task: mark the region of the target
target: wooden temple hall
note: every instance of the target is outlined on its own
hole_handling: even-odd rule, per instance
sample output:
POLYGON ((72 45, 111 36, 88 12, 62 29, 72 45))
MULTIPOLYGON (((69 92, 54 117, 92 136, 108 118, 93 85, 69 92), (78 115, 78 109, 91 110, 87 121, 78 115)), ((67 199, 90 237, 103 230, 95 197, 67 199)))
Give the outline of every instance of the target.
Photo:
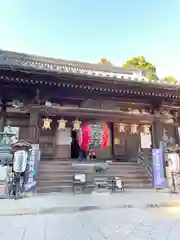
POLYGON ((144 161, 147 162, 152 148, 158 148, 160 141, 164 138, 168 139, 170 144, 179 144, 178 123, 179 125, 179 105, 180 97, 178 84, 168 84, 162 81, 155 82, 150 82, 144 76, 142 70, 132 69, 127 69, 111 66, 102 65, 42 57, 0 50, 0 131, 3 131, 5 127, 10 126, 16 134, 16 139, 26 140, 31 143, 39 143, 41 152, 41 162, 59 162, 59 166, 62 162, 78 158, 79 150, 77 142, 78 132, 83 123, 106 123, 108 127, 108 142, 106 148, 102 149, 97 152, 97 160, 112 160, 120 163, 125 162, 132 163, 137 162, 140 155, 143 156, 144 161))
POLYGON ((67 61, 23 54, 19 53, 4 51, 0 51, 0 91, 1 103, 0 130, 3 131, 4 127, 8 125, 14 128, 17 132, 17 138, 27 140, 32 143, 39 143, 42 155, 54 158, 64 159, 77 158, 78 154, 76 151, 77 130, 78 126, 75 122, 81 123, 86 122, 107 122, 109 130, 107 147, 103 150, 97 153, 99 159, 107 159, 131 161, 136 159, 140 151, 144 148, 155 148, 159 146, 159 141, 162 140, 163 134, 167 135, 173 142, 178 144, 179 140, 178 130, 179 116, 179 86, 174 84, 169 85, 164 82, 149 82, 143 75, 141 70, 129 70, 121 68, 85 63, 67 61))

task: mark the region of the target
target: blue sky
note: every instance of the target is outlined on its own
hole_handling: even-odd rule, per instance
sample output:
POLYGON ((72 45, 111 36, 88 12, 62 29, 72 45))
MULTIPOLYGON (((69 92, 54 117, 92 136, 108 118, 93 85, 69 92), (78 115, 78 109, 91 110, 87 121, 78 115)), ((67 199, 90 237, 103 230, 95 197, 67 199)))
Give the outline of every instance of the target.
POLYGON ((180 77, 180 72, 178 64, 180 63, 180 0, 153 0, 149 1, 143 0, 70 0, 7 0, 0 0, 0 48, 54 57, 83 61, 97 62, 101 57, 105 57, 111 60, 115 64, 120 66, 125 60, 135 56, 143 55, 150 61, 156 64, 160 76, 169 74, 180 77))

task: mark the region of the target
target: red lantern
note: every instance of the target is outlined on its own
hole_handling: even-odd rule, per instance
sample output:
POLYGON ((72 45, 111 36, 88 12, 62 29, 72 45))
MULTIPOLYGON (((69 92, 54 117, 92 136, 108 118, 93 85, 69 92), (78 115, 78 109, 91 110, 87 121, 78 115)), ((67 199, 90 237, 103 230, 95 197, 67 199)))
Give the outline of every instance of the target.
POLYGON ((105 149, 107 147, 108 143, 108 127, 106 123, 100 124, 102 123, 97 124, 99 123, 95 124, 86 123, 81 126, 81 135, 79 139, 79 144, 80 142, 81 147, 84 151, 91 152, 95 152, 101 149, 105 149))

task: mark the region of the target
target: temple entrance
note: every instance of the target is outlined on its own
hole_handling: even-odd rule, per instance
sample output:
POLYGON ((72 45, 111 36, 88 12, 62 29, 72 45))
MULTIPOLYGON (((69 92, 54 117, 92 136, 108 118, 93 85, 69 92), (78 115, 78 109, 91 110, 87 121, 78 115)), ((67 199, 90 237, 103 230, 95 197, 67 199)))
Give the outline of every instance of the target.
POLYGON ((76 131, 72 130, 71 133, 72 142, 71 143, 71 158, 77 159, 79 157, 79 153, 80 147, 78 142, 77 133, 76 131))
POLYGON ((128 161, 126 156, 127 152, 127 136, 126 132, 119 132, 119 126, 116 122, 114 125, 113 123, 113 152, 114 158, 118 161, 124 162, 128 161))

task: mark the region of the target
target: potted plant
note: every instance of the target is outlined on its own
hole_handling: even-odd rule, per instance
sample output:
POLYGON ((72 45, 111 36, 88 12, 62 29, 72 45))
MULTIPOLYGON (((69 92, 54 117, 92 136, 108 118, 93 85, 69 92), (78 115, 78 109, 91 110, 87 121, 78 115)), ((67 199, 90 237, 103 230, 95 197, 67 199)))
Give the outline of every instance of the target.
POLYGON ((108 164, 104 163, 96 163, 94 167, 95 171, 95 172, 100 173, 104 173, 106 170, 108 166, 108 164))

